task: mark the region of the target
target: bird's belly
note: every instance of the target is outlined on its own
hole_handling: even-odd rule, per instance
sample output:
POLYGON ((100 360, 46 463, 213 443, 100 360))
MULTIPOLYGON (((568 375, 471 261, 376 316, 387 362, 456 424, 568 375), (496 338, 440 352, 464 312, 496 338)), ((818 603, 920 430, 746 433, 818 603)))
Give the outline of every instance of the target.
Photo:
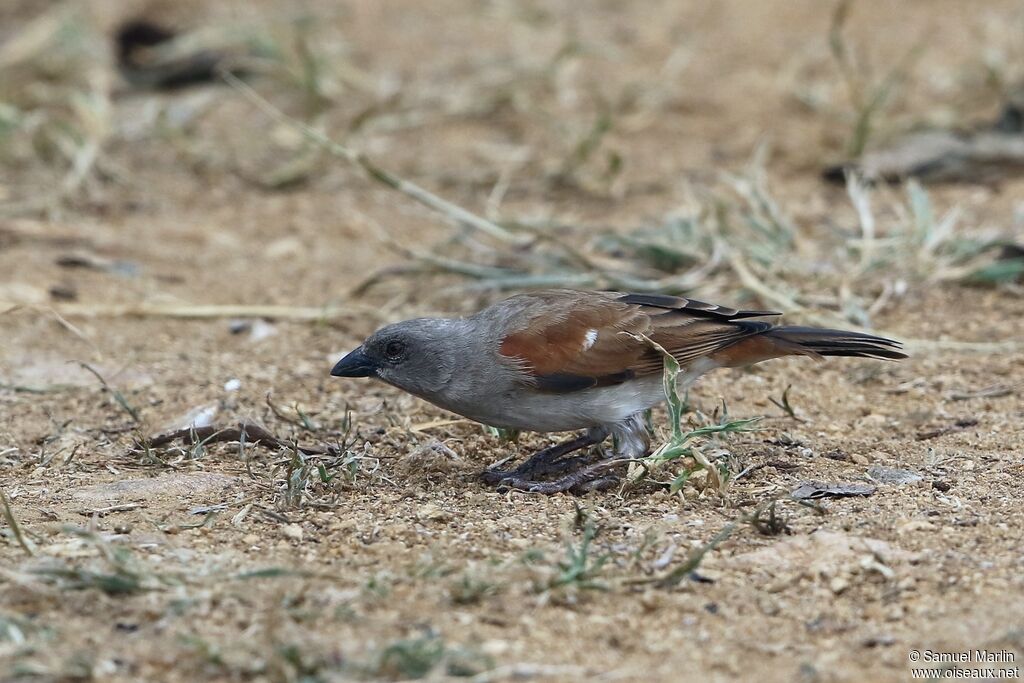
POLYGON ((609 387, 603 387, 562 394, 543 393, 527 388, 517 388, 502 395, 500 399, 449 408, 474 420, 497 427, 529 431, 554 432, 576 430, 619 422, 664 400, 660 376, 609 387))

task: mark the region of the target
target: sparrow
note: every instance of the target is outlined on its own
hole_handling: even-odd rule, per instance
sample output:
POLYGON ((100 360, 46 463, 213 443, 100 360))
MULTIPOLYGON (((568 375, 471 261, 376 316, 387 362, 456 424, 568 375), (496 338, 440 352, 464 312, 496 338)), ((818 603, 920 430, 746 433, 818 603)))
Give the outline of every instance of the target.
POLYGON ((840 356, 896 360, 906 358, 898 341, 857 332, 798 326, 779 326, 759 318, 781 315, 773 311, 741 310, 678 296, 550 289, 517 295, 492 305, 469 317, 412 319, 382 327, 335 364, 330 374, 337 377, 376 378, 456 414, 487 425, 517 431, 562 432, 584 430, 581 436, 540 451, 513 470, 487 469, 482 476, 488 484, 543 493, 604 489, 616 481, 605 466, 581 466, 586 456, 565 457, 612 437, 613 449, 604 456, 617 461, 646 456, 651 442, 644 412, 666 399, 662 381, 664 359, 658 345, 680 363, 679 384, 685 388, 712 369, 742 367, 773 358, 794 355, 813 357, 840 356), (552 480, 539 479, 540 475, 560 475, 552 480))

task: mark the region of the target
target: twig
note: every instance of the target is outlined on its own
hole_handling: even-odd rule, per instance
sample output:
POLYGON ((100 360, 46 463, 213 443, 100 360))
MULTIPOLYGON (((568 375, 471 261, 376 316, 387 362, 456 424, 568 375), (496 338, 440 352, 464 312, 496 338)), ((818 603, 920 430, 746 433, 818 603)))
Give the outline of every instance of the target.
POLYGON ((134 510, 143 506, 138 503, 128 503, 126 504, 122 504, 110 506, 103 508, 88 510, 80 510, 79 514, 86 516, 103 516, 115 512, 121 512, 134 510))
POLYGON ((138 445, 153 448, 161 447, 179 440, 184 444, 231 442, 242 442, 260 445, 275 449, 288 449, 297 448, 303 455, 320 455, 330 452, 331 448, 305 447, 297 447, 283 441, 258 425, 242 422, 236 427, 192 427, 149 438, 148 443, 138 445))
POLYGON ((963 431, 977 425, 979 420, 973 418, 964 418, 966 419, 957 420, 954 424, 945 426, 930 430, 919 432, 916 437, 918 441, 928 440, 952 433, 963 431))

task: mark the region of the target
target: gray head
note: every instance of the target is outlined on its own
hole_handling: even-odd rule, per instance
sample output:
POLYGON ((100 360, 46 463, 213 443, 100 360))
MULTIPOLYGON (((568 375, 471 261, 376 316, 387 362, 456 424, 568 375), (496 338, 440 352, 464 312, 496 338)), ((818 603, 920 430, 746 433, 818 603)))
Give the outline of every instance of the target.
POLYGON ((386 326, 373 334, 358 347, 343 358, 332 368, 331 375, 341 377, 375 377, 415 395, 429 398, 443 389, 451 380, 455 368, 461 361, 455 356, 461 347, 458 343, 461 320, 424 318, 405 321, 386 326))

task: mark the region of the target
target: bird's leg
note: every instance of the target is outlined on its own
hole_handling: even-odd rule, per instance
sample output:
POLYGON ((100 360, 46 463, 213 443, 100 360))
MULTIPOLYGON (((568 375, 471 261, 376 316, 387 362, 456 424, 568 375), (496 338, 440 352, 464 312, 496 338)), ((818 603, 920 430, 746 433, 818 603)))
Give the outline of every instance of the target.
MULTIPOLYGON (((644 455, 649 451, 649 435, 642 415, 638 413, 621 422, 596 430, 592 430, 583 437, 542 451, 515 470, 503 473, 497 480, 487 479, 491 484, 496 482, 499 486, 532 492, 550 494, 569 491, 577 494, 610 488, 618 482, 618 475, 612 470, 644 455), (556 459, 563 455, 583 447, 589 443, 598 443, 610 433, 615 437, 615 453, 612 457, 581 467, 584 456, 556 459), (566 472, 564 476, 548 481, 539 481, 534 477, 538 474, 556 474, 566 472)), ((492 470, 484 474, 499 474, 492 470)))
MULTIPOLYGON (((569 491, 573 493, 580 494, 596 490, 605 490, 617 484, 619 480, 618 476, 611 471, 613 468, 627 464, 627 459, 602 460, 602 461, 578 468, 559 478, 549 481, 538 481, 522 477, 509 476, 499 482, 499 486, 536 493, 551 494, 569 491)), ((572 458, 575 462, 579 458, 572 458)))
POLYGON ((485 483, 494 485, 513 480, 533 482, 535 477, 547 474, 555 474, 569 471, 587 456, 580 456, 565 458, 566 455, 599 443, 605 439, 608 433, 604 428, 597 428, 589 430, 580 436, 565 442, 548 447, 536 453, 517 468, 510 470, 487 469, 482 474, 485 483))

